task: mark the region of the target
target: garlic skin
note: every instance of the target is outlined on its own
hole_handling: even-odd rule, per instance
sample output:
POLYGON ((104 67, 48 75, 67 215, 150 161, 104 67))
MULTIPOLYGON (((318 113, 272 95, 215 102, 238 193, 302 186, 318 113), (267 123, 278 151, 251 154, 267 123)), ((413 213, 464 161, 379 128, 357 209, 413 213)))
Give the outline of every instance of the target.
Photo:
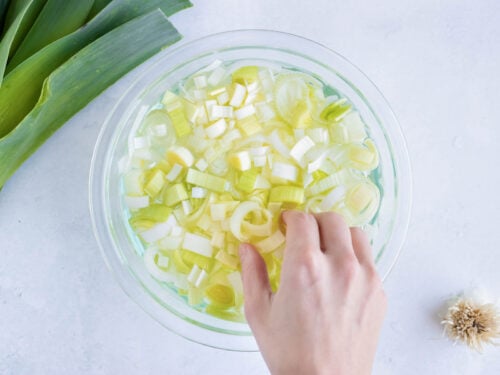
POLYGON ((448 337, 456 342, 460 342, 464 343, 476 351, 481 352, 484 345, 490 344, 497 345, 500 338, 500 310, 498 306, 485 300, 484 296, 477 292, 472 291, 463 294, 449 301, 449 305, 444 318, 441 323, 444 327, 444 331, 448 337))

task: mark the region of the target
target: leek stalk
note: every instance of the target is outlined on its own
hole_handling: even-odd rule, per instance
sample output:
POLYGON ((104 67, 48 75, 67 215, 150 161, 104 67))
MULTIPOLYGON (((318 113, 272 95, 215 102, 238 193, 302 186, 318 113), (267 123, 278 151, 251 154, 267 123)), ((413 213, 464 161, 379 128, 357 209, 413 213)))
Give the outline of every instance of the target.
POLYGON ((33 54, 50 43, 76 30, 84 24, 91 7, 92 7, 94 0, 48 0, 42 10, 24 39, 21 43, 9 62, 7 71, 11 71, 16 66, 33 54))
MULTIPOLYGON (((44 80, 58 67, 81 49, 101 36, 128 21, 158 8, 168 16, 191 5, 188 0, 115 0, 84 27, 50 44, 26 60, 7 75, 0 89, 0 137, 5 136, 31 111, 39 99, 44 80), (16 98, 16 105, 12 106, 12 98, 16 98)), ((83 75, 83 80, 89 81, 83 75)), ((97 65, 94 69, 100 69, 97 65)))
POLYGON ((4 185, 7 180, 23 162, 61 126, 88 103, 127 72, 167 46, 179 40, 181 36, 159 9, 134 19, 116 28, 81 50, 54 72, 45 80, 40 98, 34 109, 7 135, 0 139, 0 186, 4 185))

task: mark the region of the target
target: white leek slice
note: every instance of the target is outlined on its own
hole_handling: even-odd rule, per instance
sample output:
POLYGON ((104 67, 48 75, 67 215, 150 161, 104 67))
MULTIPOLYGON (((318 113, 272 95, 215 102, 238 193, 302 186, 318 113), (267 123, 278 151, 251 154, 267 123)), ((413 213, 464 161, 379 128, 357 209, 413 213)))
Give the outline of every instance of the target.
POLYGON ((130 170, 124 177, 124 185, 125 191, 128 195, 139 196, 144 195, 144 173, 140 170, 130 170))
POLYGON ((228 160, 230 165, 234 167, 236 169, 240 171, 245 171, 251 168, 252 164, 252 159, 251 161, 250 155, 248 151, 242 151, 229 156, 228 160))
POLYGON ((290 155, 299 163, 301 163, 304 156, 311 148, 315 146, 315 144, 312 140, 312 139, 307 136, 305 136, 299 140, 292 149, 291 148, 290 155))
POLYGON ((194 169, 189 168, 186 180, 188 183, 211 190, 218 192, 223 192, 226 190, 227 182, 225 179, 205 173, 200 172, 194 169))
POLYGON ((213 254, 213 249, 209 239, 200 235, 194 234, 195 233, 186 232, 184 238, 182 245, 182 248, 204 256, 210 258, 213 254))
POLYGON ((237 257, 230 255, 221 249, 217 254, 216 253, 215 259, 226 266, 233 269, 237 269, 238 265, 239 262, 237 257))
POLYGON ((195 284, 197 279, 199 276, 201 272, 201 269, 197 266, 199 265, 194 264, 190 272, 187 277, 188 282, 192 283, 190 284, 195 284))
POLYGON ((348 137, 350 142, 363 142, 367 136, 365 128, 365 125, 362 120, 358 112, 350 112, 343 118, 343 122, 346 128, 348 133, 348 137))
POLYGON ((165 177, 167 180, 171 182, 175 180, 179 176, 182 171, 183 167, 179 164, 175 163, 172 167, 169 172, 165 177))
POLYGON ((158 169, 151 172, 149 177, 144 186, 144 190, 151 198, 155 198, 161 190, 165 184, 165 174, 162 170, 158 169))
POLYGON ((210 213, 212 220, 216 221, 220 221, 225 219, 226 218, 226 214, 229 208, 227 204, 223 203, 215 203, 210 205, 210 213))
POLYGON ((181 202, 185 215, 188 215, 192 213, 193 209, 190 201, 188 200, 184 200, 181 202))
POLYGON ((261 122, 266 122, 276 117, 276 115, 271 105, 267 103, 257 103, 259 104, 255 104, 256 112, 258 117, 261 122))
POLYGON ((198 89, 202 89, 207 87, 207 79, 205 75, 198 75, 193 78, 194 83, 196 88, 198 89))
POLYGON ((189 198, 188 194, 184 185, 185 184, 178 184, 172 185, 165 189, 163 193, 164 201, 167 206, 174 206, 179 203, 189 198))
POLYGON ((373 142, 369 139, 365 141, 365 145, 353 144, 350 145, 349 153, 349 157, 351 164, 351 166, 359 170, 366 171, 372 170, 378 166, 379 161, 378 152, 373 142))
POLYGON ((279 230, 277 230, 277 231, 267 238, 262 240, 255 243, 256 247, 263 253, 267 253, 273 251, 285 243, 285 237, 283 233, 279 230))
POLYGON ((227 127, 227 123, 225 119, 221 118, 211 125, 206 128, 205 130, 208 137, 212 139, 216 138, 220 136, 226 131, 227 127))
POLYGON ((212 246, 220 249, 224 247, 225 243, 225 233, 221 231, 213 233, 211 241, 212 246))
POLYGON ((245 98, 246 94, 246 90, 245 86, 235 83, 234 87, 233 88, 233 94, 229 103, 231 106, 236 107, 240 107, 242 104, 245 98))
POLYGON ((182 237, 174 236, 173 235, 173 231, 172 229, 171 236, 167 236, 160 240, 158 244, 161 249, 170 250, 175 250, 180 249, 182 242, 182 237))
POLYGON ((194 163, 194 157, 190 150, 185 147, 181 146, 172 146, 167 152, 167 159, 170 163, 175 164, 179 164, 185 167, 191 167, 194 163))
POLYGON ((217 59, 215 60, 207 66, 199 70, 201 71, 198 72, 202 73, 211 72, 213 71, 217 68, 221 66, 223 62, 221 60, 217 59))
POLYGON ((216 68, 215 68, 209 76, 208 79, 208 84, 212 86, 215 86, 221 82, 221 81, 224 77, 226 73, 226 70, 220 66, 216 68))
POLYGON ((164 223, 160 223, 156 225, 151 228, 140 233, 140 235, 146 242, 151 243, 155 242, 165 237, 169 234, 172 227, 171 223, 165 222, 164 223))
POLYGON ((228 144, 238 139, 241 139, 242 137, 241 132, 237 129, 232 129, 232 130, 226 133, 223 138, 223 142, 227 143, 228 144))
POLYGON ((235 116, 237 120, 241 120, 249 117, 255 114, 255 107, 252 105, 247 105, 243 107, 242 107, 234 112, 234 116, 235 116))
POLYGON ((270 189, 272 185, 271 184, 266 178, 261 175, 258 175, 254 185, 255 190, 256 189, 270 189))
POLYGON ((193 187, 191 193, 192 198, 203 198, 207 196, 207 191, 205 188, 197 187, 193 187))
POLYGON ((195 167, 197 168, 201 171, 203 172, 208 168, 208 164, 205 159, 201 158, 196 162, 195 167))
POLYGON ((227 279, 236 293, 238 294, 242 294, 243 292, 243 286, 242 281, 241 274, 238 270, 234 272, 227 275, 227 279))
POLYGON ((290 153, 290 149, 285 145, 278 132, 278 130, 274 130, 271 134, 269 138, 270 142, 273 146, 282 156, 287 157, 288 157, 290 153))
POLYGON ((149 205, 149 196, 145 195, 147 196, 125 196, 125 202, 128 208, 133 210, 148 207, 149 205))
POLYGON ((212 121, 223 118, 232 118, 233 116, 234 110, 233 112, 233 107, 229 106, 216 105, 212 105, 210 108, 209 113, 209 119, 212 121))
POLYGON ((242 233, 242 225, 244 221, 246 216, 253 211, 261 210, 261 207, 256 202, 250 201, 246 201, 239 204, 234 211, 230 219, 230 229, 232 234, 240 241, 246 241, 250 238, 242 233))
POLYGON ((326 195, 324 199, 321 202, 319 208, 324 211, 328 211, 330 210, 345 197, 346 191, 345 187, 343 186, 338 186, 326 195))
POLYGON ((271 235, 272 231, 272 214, 267 210, 262 208, 258 213, 262 213, 264 221, 264 223, 260 224, 254 224, 244 220, 242 223, 242 230, 252 236, 262 237, 271 235))
POLYGON ((272 168, 272 175, 279 178, 290 181, 297 181, 298 173, 298 169, 294 165, 280 162, 274 162, 272 168))
POLYGON ((223 105, 227 104, 230 98, 228 93, 225 89, 224 91, 217 95, 216 99, 219 105, 223 105))
POLYGON ((183 228, 179 226, 175 225, 172 229, 170 235, 173 236, 177 237, 181 236, 184 232, 183 228))
POLYGON ((143 136, 141 137, 135 137, 133 140, 133 144, 135 149, 137 150, 146 148, 150 146, 150 142, 148 137, 143 136))
POLYGON ((176 277, 167 271, 163 270, 166 268, 165 263, 168 267, 168 258, 161 255, 157 248, 151 247, 145 250, 144 257, 144 261, 146 268, 151 275, 156 279, 163 282, 170 282, 175 281, 176 277), (161 262, 163 266, 161 268, 157 263, 157 258, 161 256, 162 258, 161 262), (166 260, 162 259, 166 258, 166 260))
POLYGON ((263 167, 266 165, 267 161, 267 157, 265 156, 253 156, 252 160, 255 167, 263 167))
POLYGON ((199 288, 203 283, 207 280, 208 274, 204 269, 202 269, 197 278, 195 282, 195 287, 199 288))
POLYGON ((322 193, 335 187, 341 185, 346 182, 348 172, 344 170, 340 170, 342 171, 337 172, 322 179, 317 182, 310 187, 309 190, 310 195, 316 195, 322 193))

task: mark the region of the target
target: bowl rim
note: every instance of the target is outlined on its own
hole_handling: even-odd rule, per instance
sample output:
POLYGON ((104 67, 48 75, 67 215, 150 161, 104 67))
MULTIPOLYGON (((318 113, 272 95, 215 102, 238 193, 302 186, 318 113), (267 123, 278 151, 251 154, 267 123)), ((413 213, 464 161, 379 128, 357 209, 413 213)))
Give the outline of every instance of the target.
MULTIPOLYGON (((99 183, 104 185, 98 164, 101 160, 103 138, 110 122, 123 100, 138 88, 141 81, 157 69, 168 57, 205 42, 228 35, 243 34, 255 33, 255 46, 264 48, 277 49, 266 42, 266 35, 273 35, 307 43, 313 48, 321 50, 347 65, 365 82, 381 104, 394 125, 390 130, 392 142, 393 135, 398 138, 396 143, 389 145, 397 149, 394 168, 398 170, 397 188, 404 184, 404 194, 405 202, 401 203, 402 199, 398 200, 397 214, 400 230, 397 234, 394 245, 398 248, 382 279, 385 281, 400 257, 407 233, 411 217, 413 184, 410 159, 406 140, 394 112, 385 97, 371 79, 354 64, 342 55, 321 43, 308 38, 285 32, 266 29, 238 29, 215 33, 186 41, 173 48, 162 51, 154 57, 155 61, 136 77, 116 101, 106 118, 100 131, 96 142, 91 161, 89 179, 89 208, 93 230, 102 256, 109 270, 124 292, 142 309, 155 320, 170 331, 175 333, 193 342, 220 349, 232 351, 257 351, 258 349, 253 336, 240 336, 246 341, 243 345, 233 347, 207 341, 200 341, 179 331, 174 324, 167 324, 162 321, 143 303, 133 293, 124 277, 133 277, 124 275, 124 266, 120 262, 118 254, 114 253, 113 260, 106 251, 99 225, 108 225, 103 214, 99 216, 99 206, 103 191, 96 188, 99 183)), ((228 49, 224 48, 203 48, 192 53, 190 61, 198 59, 203 54, 228 49)), ((171 323, 180 318, 170 310, 166 313, 175 317, 171 323)), ((300 49, 286 51, 301 56, 300 49)), ((232 44, 231 48, 241 48, 246 44, 232 44)), ((147 90, 147 86, 140 88, 136 96, 147 90)), ((155 80, 149 84, 154 85, 161 74, 155 74, 155 80)), ((322 63, 311 57, 306 57, 317 63, 322 63)), ((221 332, 210 331, 219 336, 221 332)), ((134 279, 134 283, 139 287, 139 283, 134 279)), ((175 68, 174 64, 170 68, 175 68)))

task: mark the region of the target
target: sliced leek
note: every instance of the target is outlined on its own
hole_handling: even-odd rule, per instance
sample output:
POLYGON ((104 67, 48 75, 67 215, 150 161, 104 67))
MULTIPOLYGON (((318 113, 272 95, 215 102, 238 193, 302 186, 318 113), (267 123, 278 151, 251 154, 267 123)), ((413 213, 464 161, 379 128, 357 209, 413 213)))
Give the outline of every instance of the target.
MULTIPOLYGON (((147 163, 125 163, 130 167, 124 172, 125 204, 129 209, 131 225, 144 242, 145 236, 156 240, 143 245, 155 246, 169 254, 169 269, 175 280, 170 282, 196 308, 222 319, 237 320, 241 319, 243 298, 237 251, 240 242, 252 242, 265 259, 273 291, 278 288, 286 236, 278 224, 282 210, 294 208, 315 212, 334 211, 341 213, 351 225, 364 225, 372 220, 379 206, 380 192, 369 173, 378 167, 379 157, 374 143, 369 137, 361 116, 346 98, 325 98, 323 85, 312 76, 283 69, 279 72, 265 67, 240 65, 232 70, 231 65, 217 61, 171 88, 162 98, 163 113, 169 119, 152 122, 148 113, 131 147, 131 160, 148 157, 147 151, 165 156, 159 159, 149 158, 147 163), (158 125, 173 126, 173 140, 164 136, 165 142, 158 141, 157 134, 169 130, 153 128, 158 125), (178 223, 165 222, 165 216, 175 216, 178 223)), ((157 268, 151 266, 153 276, 162 281, 166 278, 157 268)))

